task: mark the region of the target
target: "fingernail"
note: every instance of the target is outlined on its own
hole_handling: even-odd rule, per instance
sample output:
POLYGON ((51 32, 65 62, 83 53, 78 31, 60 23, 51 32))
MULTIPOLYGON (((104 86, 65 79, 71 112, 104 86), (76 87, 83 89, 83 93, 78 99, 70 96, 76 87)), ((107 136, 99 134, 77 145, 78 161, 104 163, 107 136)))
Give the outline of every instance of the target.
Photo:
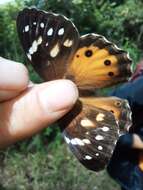
POLYGON ((42 104, 43 108, 49 112, 56 112, 64 110, 69 109, 74 105, 78 97, 78 91, 75 85, 72 81, 66 80, 57 80, 49 82, 48 82, 46 87, 46 82, 43 86, 41 90, 41 92, 39 92, 40 103, 42 104))

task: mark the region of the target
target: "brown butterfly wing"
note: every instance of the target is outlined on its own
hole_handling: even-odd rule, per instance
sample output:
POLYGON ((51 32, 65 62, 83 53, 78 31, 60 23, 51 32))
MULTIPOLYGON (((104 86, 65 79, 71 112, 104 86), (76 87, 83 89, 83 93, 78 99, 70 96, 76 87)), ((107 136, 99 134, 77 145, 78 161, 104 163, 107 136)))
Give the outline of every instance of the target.
POLYGON ((132 119, 131 115, 132 113, 131 109, 127 100, 118 98, 119 97, 96 97, 98 98, 92 97, 83 97, 79 99, 82 100, 87 104, 90 105, 96 105, 96 107, 101 108, 114 114, 115 118, 118 123, 120 130, 124 131, 128 131, 128 130, 132 124, 132 119))
POLYGON ((112 113, 108 111, 98 108, 93 104, 94 105, 89 105, 85 103, 83 99, 82 101, 78 101, 71 111, 67 114, 58 122, 63 132, 64 137, 71 150, 80 162, 87 168, 91 170, 97 171, 101 170, 105 168, 112 155, 116 142, 119 136, 119 129, 115 119, 112 113))
POLYGON ((118 48, 112 43, 106 40, 106 38, 102 36, 95 34, 88 34, 80 38, 80 42, 77 50, 70 65, 69 65, 66 77, 74 81, 80 89, 102 88, 104 87, 111 86, 116 84, 127 80, 131 74, 131 68, 130 70, 131 62, 131 61, 126 52, 118 48))
POLYGON ((67 64, 71 61, 71 59, 77 48, 79 40, 79 35, 77 30, 73 23, 68 19, 64 16, 47 12, 42 11, 35 9, 29 9, 27 8, 20 12, 17 18, 17 28, 21 43, 26 54, 32 64, 34 68, 44 80, 48 81, 49 80, 63 78, 67 68, 67 64))

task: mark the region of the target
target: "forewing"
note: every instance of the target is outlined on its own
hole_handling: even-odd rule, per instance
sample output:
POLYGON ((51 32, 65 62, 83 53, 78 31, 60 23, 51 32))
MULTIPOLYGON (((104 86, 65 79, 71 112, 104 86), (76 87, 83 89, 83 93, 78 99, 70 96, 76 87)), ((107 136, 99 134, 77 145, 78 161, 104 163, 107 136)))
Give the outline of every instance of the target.
POLYGON ((27 8, 20 12, 17 18, 17 28, 20 40, 24 50, 29 60, 35 69, 44 80, 49 80, 63 78, 67 68, 67 66, 70 62, 77 47, 79 40, 79 35, 77 30, 73 23, 68 19, 64 16, 52 13, 42 11, 35 9, 29 9, 27 8))

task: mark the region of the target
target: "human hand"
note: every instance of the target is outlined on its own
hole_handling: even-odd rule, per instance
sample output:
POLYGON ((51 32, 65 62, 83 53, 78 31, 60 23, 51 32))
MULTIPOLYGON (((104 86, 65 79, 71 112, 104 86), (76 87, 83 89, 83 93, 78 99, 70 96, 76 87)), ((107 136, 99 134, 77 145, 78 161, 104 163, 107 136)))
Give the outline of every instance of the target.
POLYGON ((23 64, 17 63, 0 57, 0 148, 5 147, 15 142, 31 136, 41 130, 45 127, 54 122, 60 118, 70 110, 76 101, 78 96, 78 92, 76 86, 71 81, 67 80, 58 80, 47 82, 40 84, 33 84, 29 82, 28 72, 26 68, 23 64))

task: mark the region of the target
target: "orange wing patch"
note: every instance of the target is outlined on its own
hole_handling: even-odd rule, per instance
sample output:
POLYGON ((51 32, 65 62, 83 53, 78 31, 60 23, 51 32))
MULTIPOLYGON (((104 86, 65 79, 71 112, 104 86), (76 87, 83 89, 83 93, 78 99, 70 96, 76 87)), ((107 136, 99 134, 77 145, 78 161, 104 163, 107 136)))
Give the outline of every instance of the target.
POLYGON ((115 55, 110 55, 108 51, 105 49, 100 49, 97 47, 91 46, 89 47, 84 47, 78 50, 75 55, 71 64, 70 64, 68 72, 70 76, 71 75, 74 76, 74 80, 78 87, 81 88, 85 88, 83 87, 89 88, 93 87, 94 88, 100 88, 105 86, 109 81, 109 84, 111 79, 112 81, 112 77, 120 75, 119 74, 119 72, 117 64, 118 61, 115 55))
POLYGON ((88 105, 93 105, 99 108, 101 108, 107 111, 109 111, 113 113, 115 117, 115 118, 118 122, 121 130, 122 129, 128 130, 132 123, 131 116, 131 111, 129 105, 127 101, 116 97, 100 97, 96 98, 92 97, 87 97, 85 98, 80 98, 81 101, 88 105))
POLYGON ((78 87, 79 88, 84 90, 87 89, 103 88, 104 87, 111 86, 117 83, 122 82, 127 80, 129 75, 131 74, 130 67, 131 61, 128 56, 123 50, 119 49, 114 45, 101 36, 98 36, 91 34, 88 35, 80 38, 80 42, 76 52, 75 53, 68 67, 67 66, 67 71, 65 75, 65 77, 74 81, 78 87))
POLYGON ((122 100, 118 98, 110 97, 104 98, 106 97, 102 97, 94 98, 91 97, 87 98, 79 98, 85 103, 89 105, 97 105, 95 106, 111 112, 114 113, 115 116, 118 121, 120 118, 121 111, 122 107, 123 100, 122 100))

